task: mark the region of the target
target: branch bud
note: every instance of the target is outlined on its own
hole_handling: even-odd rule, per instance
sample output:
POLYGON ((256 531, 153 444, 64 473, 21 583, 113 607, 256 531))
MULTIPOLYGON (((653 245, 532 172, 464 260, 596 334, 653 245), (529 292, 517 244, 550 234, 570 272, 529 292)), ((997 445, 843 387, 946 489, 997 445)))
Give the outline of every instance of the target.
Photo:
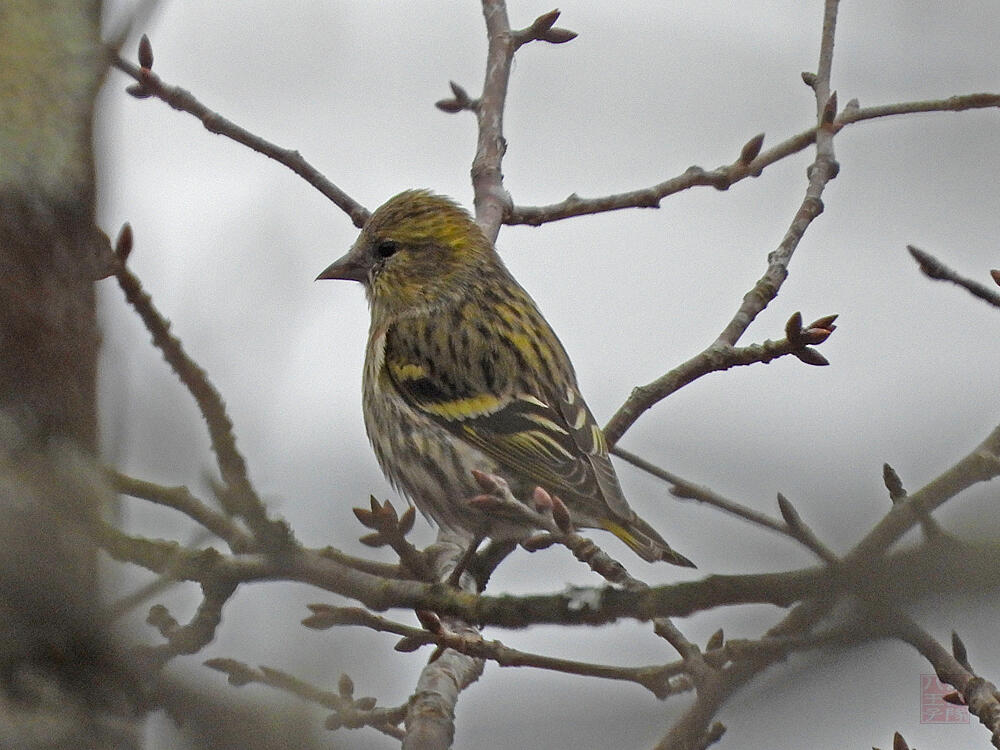
POLYGON ((499 484, 494 476, 478 470, 473 469, 471 473, 474 479, 482 490, 487 493, 496 492, 501 489, 499 484))
POLYGON ((141 67, 147 71, 152 68, 154 58, 150 40, 146 34, 143 34, 138 45, 138 60, 141 67))
POLYGON ((806 364, 814 366, 825 366, 829 365, 829 361, 821 353, 814 349, 808 347, 793 353, 801 361, 806 364))
POLYGON ((415 507, 411 505, 407 509, 402 515, 399 520, 398 527, 399 534, 403 536, 407 535, 413 528, 415 521, 415 507))
POLYGON ((545 533, 540 533, 528 537, 520 542, 522 548, 529 552, 536 552, 547 548, 553 545, 556 540, 551 534, 545 533))
POLYGON ((560 14, 559 9, 555 9, 537 17, 527 29, 532 35, 536 36, 553 27, 560 14))
POLYGON ((238 661, 226 658, 213 658, 205 661, 203 665, 226 674, 229 684, 238 687, 248 684, 256 680, 256 676, 251 668, 244 664, 238 661))
POLYGON ((540 513, 548 513, 552 511, 554 503, 550 494, 543 487, 537 486, 533 492, 533 502, 535 510, 540 513))
POLYGON ((838 314, 832 314, 820 318, 808 324, 807 328, 810 329, 816 328, 829 330, 831 332, 836 329, 834 323, 839 316, 838 314))
POLYGON ((140 84, 133 84, 125 88, 126 93, 137 99, 146 99, 151 97, 152 95, 145 87, 140 84))
POLYGON ((435 106, 443 111, 450 113, 456 113, 466 109, 474 109, 474 102, 465 90, 465 89, 453 81, 448 81, 453 94, 453 98, 441 100, 435 103, 435 106))
POLYGON ((883 468, 883 480, 893 504, 907 498, 907 492, 903 486, 900 477, 891 465, 884 463, 883 468))
POLYGON ((443 633, 443 626, 439 616, 434 612, 429 610, 417 609, 415 613, 423 628, 428 631, 436 635, 443 633))
POLYGON ((765 137, 765 133, 759 133, 749 140, 742 148, 739 159, 740 163, 746 165, 752 162, 760 153, 765 137))
POLYGON ((552 512, 553 518, 558 528, 564 533, 570 533, 573 529, 573 524, 568 509, 561 499, 553 494, 552 499, 553 503, 552 512))
POLYGON ((796 529, 801 527, 801 518, 797 511, 788 499, 780 492, 777 495, 777 500, 780 512, 786 524, 791 528, 796 529))
POLYGON ((966 648, 963 642, 954 630, 951 637, 952 643, 952 652, 954 657, 965 669, 974 674, 974 672, 969 662, 966 648))
POLYGON ((402 653, 409 653, 418 650, 424 643, 424 641, 413 637, 408 636, 402 638, 395 644, 394 649, 395 650, 402 653))
POLYGON ((562 44, 570 41, 574 39, 579 35, 575 32, 567 29, 559 28, 553 28, 537 37, 540 40, 552 44, 562 44))
POLYGON ((365 535, 359 538, 359 542, 364 545, 373 548, 378 548, 384 546, 388 543, 387 541, 380 532, 373 532, 373 533, 365 535))
POLYGON ((722 647, 724 643, 724 631, 721 627, 711 635, 706 644, 706 651, 710 651, 718 649, 722 647))
POLYGON ((354 684, 352 679, 346 673, 342 673, 338 681, 338 691, 341 697, 348 699, 352 699, 354 691, 354 684))
POLYGON ((791 344, 796 345, 801 344, 802 318, 801 312, 797 311, 789 318, 785 325, 785 331, 786 337, 791 344))
POLYGON ((115 248, 115 254, 124 266, 133 248, 133 232, 130 224, 126 222, 122 226, 116 239, 115 248))

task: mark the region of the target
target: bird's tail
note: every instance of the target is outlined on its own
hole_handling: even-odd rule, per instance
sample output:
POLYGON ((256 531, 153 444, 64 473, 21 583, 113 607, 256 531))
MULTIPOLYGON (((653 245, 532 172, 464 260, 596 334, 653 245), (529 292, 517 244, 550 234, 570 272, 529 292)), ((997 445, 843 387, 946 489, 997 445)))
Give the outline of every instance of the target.
POLYGON ((620 539, 639 556, 648 562, 665 561, 672 564, 684 567, 695 568, 695 564, 679 553, 673 550, 665 540, 647 523, 636 515, 631 521, 623 522, 608 519, 601 521, 601 526, 612 533, 620 539))

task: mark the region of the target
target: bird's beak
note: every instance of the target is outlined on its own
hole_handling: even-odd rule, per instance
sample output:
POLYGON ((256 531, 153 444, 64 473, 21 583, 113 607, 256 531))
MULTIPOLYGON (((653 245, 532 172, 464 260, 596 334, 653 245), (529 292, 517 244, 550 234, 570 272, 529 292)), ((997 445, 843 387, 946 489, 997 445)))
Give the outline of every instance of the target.
POLYGON ((352 250, 331 264, 317 276, 317 280, 337 279, 342 280, 365 281, 367 277, 367 268, 357 253, 352 250))

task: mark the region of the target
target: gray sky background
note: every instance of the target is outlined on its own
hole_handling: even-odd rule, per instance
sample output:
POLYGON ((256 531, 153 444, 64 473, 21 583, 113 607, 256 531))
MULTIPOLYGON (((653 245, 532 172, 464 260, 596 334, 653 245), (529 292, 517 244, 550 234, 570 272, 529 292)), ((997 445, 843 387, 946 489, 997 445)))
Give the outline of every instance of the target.
MULTIPOLYGON (((880 466, 889 461, 913 491, 972 449, 997 422, 998 313, 959 289, 923 278, 904 248, 911 242, 980 281, 999 264, 1000 152, 995 111, 913 115, 850 126, 835 139, 841 173, 824 194, 826 210, 805 235, 780 295, 741 343, 782 338, 784 321, 799 309, 806 321, 839 312, 838 331, 821 348, 831 367, 808 367, 791 358, 705 377, 649 411, 623 439, 622 446, 760 510, 776 514, 775 492, 787 495, 826 543, 845 551, 889 509, 880 466)), ((360 287, 312 280, 357 234, 340 211, 280 165, 206 131, 190 116, 124 95, 125 77, 113 71, 103 98, 98 133, 102 225, 112 236, 128 220, 137 234, 131 264, 178 335, 225 397, 256 484, 306 544, 364 553, 350 506, 393 495, 380 473, 363 432, 359 389, 368 314, 360 287)), ((680 173, 693 163, 708 168, 732 161, 749 137, 765 131, 765 149, 814 122, 814 101, 799 72, 817 67, 821 1, 627 3, 566 0, 560 24, 581 34, 567 46, 528 45, 515 60, 506 115, 505 184, 519 204, 537 204, 646 186, 680 173)), ((165 2, 148 24, 159 74, 242 126, 301 154, 370 209, 406 187, 429 187, 472 205, 468 172, 476 144, 471 114, 447 115, 432 107, 454 79, 476 97, 484 74, 485 34, 477 2, 243 2, 165 2)), ((729 320, 783 235, 804 193, 807 150, 722 193, 705 187, 667 198, 659 211, 632 210, 501 232, 498 247, 513 272, 537 300, 574 360, 583 391, 600 422, 608 419, 634 386, 648 382, 708 345, 729 320)), ((895 729, 920 748, 986 747, 989 738, 977 725, 919 725, 919 674, 932 671, 911 649, 883 642, 855 651, 796 657, 743 690, 720 716, 730 730, 720 747, 886 747, 895 729)), ((996 57, 1000 5, 991 0, 949 4, 921 1, 842 4, 833 74, 841 105, 856 97, 863 106, 1000 89, 996 57)), ((638 687, 490 666, 459 703, 457 747, 649 748, 689 701, 659 702, 638 687)), ((102 391, 107 457, 134 475, 204 491, 212 455, 199 416, 110 280, 101 291, 106 340, 102 391)), ((428 653, 396 655, 392 638, 364 632, 311 632, 300 626, 305 603, 335 598, 297 585, 259 585, 239 591, 211 648, 173 667, 225 692, 225 679, 199 665, 213 655, 284 669, 331 687, 342 670, 386 706, 405 700, 428 653)), ((788 541, 669 495, 665 485, 618 465, 631 504, 702 569, 693 573, 642 563, 604 535, 596 538, 651 584, 718 573, 779 570, 813 564, 809 555, 788 541)), ((675 654, 645 626, 625 623, 612 628, 485 633, 517 648, 630 665, 671 661, 675 654)), ((977 669, 994 680, 1000 675, 996 601, 925 601, 913 613, 939 639, 961 632, 977 669)), ((546 592, 597 581, 560 550, 515 555, 491 584, 491 592, 546 592)), ((782 614, 772 607, 713 611, 678 624, 697 643, 724 625, 727 637, 755 637, 782 614)), ((977 489, 949 503, 940 517, 948 530, 975 537, 996 536, 995 488, 977 489)), ((123 510, 133 528, 155 536, 187 538, 189 525, 135 502, 123 510)), ((387 748, 394 744, 370 731, 330 736, 332 747, 387 748)), ((523 27, 550 6, 510 1, 511 25, 523 27)), ((182 589, 164 597, 178 619, 188 619, 196 596, 182 589)), ((416 536, 425 543, 434 533, 421 521, 416 536)), ((129 5, 112 2, 112 20, 129 5)))

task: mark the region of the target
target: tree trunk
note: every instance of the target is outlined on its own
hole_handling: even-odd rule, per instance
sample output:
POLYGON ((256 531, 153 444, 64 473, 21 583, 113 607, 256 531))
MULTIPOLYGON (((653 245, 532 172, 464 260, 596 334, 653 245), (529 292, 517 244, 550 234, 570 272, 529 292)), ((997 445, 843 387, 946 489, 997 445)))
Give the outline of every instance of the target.
POLYGON ((0 0, 0 689, 0 744, 4 747, 84 748, 137 746, 131 722, 119 719, 131 713, 118 666, 97 613, 99 596, 94 547, 85 525, 107 499, 97 462, 96 367, 99 344, 94 289, 101 253, 108 253, 107 239, 96 229, 92 129, 93 105, 108 61, 99 37, 99 0, 0 0))

